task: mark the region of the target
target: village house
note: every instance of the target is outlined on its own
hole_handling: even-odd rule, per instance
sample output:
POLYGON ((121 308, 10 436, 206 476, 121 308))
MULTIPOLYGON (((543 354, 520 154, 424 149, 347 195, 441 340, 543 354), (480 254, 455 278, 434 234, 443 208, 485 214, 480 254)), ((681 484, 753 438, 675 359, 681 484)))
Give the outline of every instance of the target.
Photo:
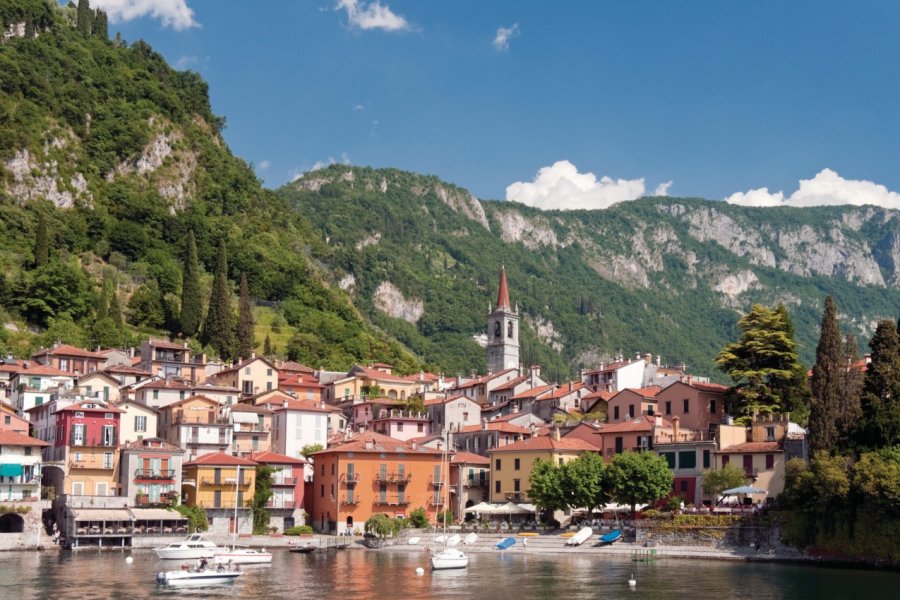
POLYGON ((155 378, 134 384, 132 387, 134 400, 154 408, 159 409, 193 396, 201 395, 213 400, 220 406, 229 405, 239 400, 239 390, 234 387, 221 386, 210 384, 194 384, 178 380, 155 378))
POLYGON ((32 359, 38 364, 77 376, 88 374, 101 369, 105 366, 106 358, 103 354, 82 349, 66 344, 56 344, 51 348, 42 350, 32 355, 32 359))
POLYGON ((633 360, 627 360, 620 356, 613 362, 605 365, 601 364, 597 369, 582 372, 582 382, 592 391, 620 392, 625 389, 642 387, 644 383, 644 371, 648 364, 647 360, 639 355, 633 360))
POLYGON ((769 413, 753 416, 747 441, 723 447, 717 452, 717 469, 731 463, 743 470, 749 484, 768 493, 750 496, 753 502, 762 501, 770 504, 783 491, 785 480, 785 454, 784 450, 785 440, 793 425, 789 419, 789 414, 774 414, 769 413))
POLYGON ((271 476, 272 496, 267 504, 270 515, 270 526, 275 527, 282 531, 296 525, 304 525, 304 505, 305 467, 306 463, 304 459, 287 456, 271 452, 252 452, 246 457, 258 464, 270 467, 274 470, 271 476))
POLYGON ((149 372, 134 366, 117 364, 105 367, 103 372, 114 378, 118 383, 119 388, 133 385, 148 379, 153 375, 149 372))
POLYGON ((708 432, 710 436, 714 435, 717 426, 724 423, 728 420, 724 405, 727 386, 698 382, 692 380, 675 382, 656 394, 657 412, 668 419, 676 416, 680 417, 681 426, 686 429, 708 432))
MULTIPOLYGON (((483 376, 466 379, 458 380, 450 390, 462 394, 483 406, 489 405, 489 399, 494 390, 520 377, 519 368, 509 368, 483 376)), ((509 400, 501 400, 497 397, 498 403, 502 405, 509 400)))
POLYGON ((18 501, 40 498, 42 467, 42 460, 41 449, 47 447, 49 443, 29 436, 17 431, 0 429, 0 501, 18 501))
POLYGON ((486 457, 467 452, 455 452, 452 456, 450 462, 450 494, 451 506, 454 517, 459 523, 475 516, 471 513, 467 514, 465 509, 482 502, 487 502, 489 498, 490 470, 490 459, 486 457))
POLYGON ((119 485, 123 496, 134 499, 134 506, 155 505, 174 505, 180 500, 182 485, 182 460, 185 453, 183 449, 154 436, 125 443, 121 449, 119 485))
POLYGON ((161 340, 149 339, 143 341, 140 346, 139 353, 140 360, 134 366, 139 368, 163 379, 178 379, 191 382, 199 382, 205 378, 205 367, 206 359, 205 355, 193 356, 193 352, 186 342, 180 344, 161 340))
POLYGON ((119 399, 119 389, 120 385, 118 380, 103 371, 94 371, 88 374, 83 375, 77 379, 76 384, 77 390, 86 397, 95 398, 108 402, 117 402, 119 399))
POLYGON ((372 432, 366 432, 345 443, 328 448, 313 455, 315 461, 311 503, 311 525, 320 532, 341 534, 362 530, 366 521, 376 512, 407 518, 411 509, 423 507, 431 522, 436 511, 441 510, 447 505, 440 491, 442 450, 423 447, 412 441, 403 441, 372 432))
POLYGON ((0 431, 12 431, 28 435, 29 431, 29 421, 17 415, 14 408, 4 403, 0 402, 0 431))
POLYGON ((475 425, 481 422, 481 406, 469 398, 461 394, 452 394, 446 392, 436 398, 425 400, 424 405, 427 416, 432 424, 432 431, 442 435, 449 431, 458 431, 468 426, 475 425))
POLYGON ((160 410, 158 423, 159 436, 169 443, 187 449, 187 460, 194 460, 203 455, 213 453, 230 453, 232 449, 232 425, 229 419, 221 416, 218 403, 204 396, 193 396, 164 407, 160 410))
POLYGON ((122 411, 120 418, 120 439, 122 444, 138 441, 144 438, 154 438, 158 436, 159 411, 138 402, 128 400, 115 403, 115 407, 122 411))
POLYGON ((251 357, 223 369, 208 379, 210 383, 217 386, 238 389, 242 398, 250 398, 264 392, 278 389, 279 379, 278 370, 272 362, 265 358, 253 354, 251 357))
POLYGON ((483 419, 480 424, 464 427, 453 435, 454 450, 465 451, 480 455, 487 456, 490 450, 518 442, 532 436, 532 429, 516 425, 503 421, 487 421, 483 419))
POLYGON ((354 365, 345 376, 333 381, 324 388, 324 397, 327 402, 335 404, 354 404, 365 400, 370 397, 378 398, 382 397, 392 400, 405 400, 416 393, 416 382, 407 379, 393 374, 393 367, 379 362, 369 367, 354 365))
POLYGON ((431 435, 431 422, 426 413, 400 408, 393 408, 381 407, 372 422, 371 429, 376 432, 400 440, 407 440, 418 437, 431 435))
POLYGON ((0 402, 6 403, 12 406, 13 382, 14 376, 23 368, 13 358, 7 357, 0 360, 0 402))
POLYGON ((206 510, 210 533, 252 533, 253 526, 252 511, 248 506, 254 495, 257 462, 223 453, 207 453, 183 464, 183 475, 182 484, 184 504, 188 506, 200 506, 206 510))
POLYGON ((607 401, 607 423, 613 423, 622 422, 649 415, 655 415, 657 403, 656 397, 662 389, 655 387, 643 388, 625 389, 618 392, 607 401))
POLYGON ((23 417, 28 418, 29 410, 34 407, 50 401, 51 395, 61 389, 72 389, 75 385, 76 376, 69 372, 52 367, 26 362, 22 362, 22 367, 14 374, 10 382, 13 390, 11 399, 13 405, 23 417))
MULTIPOLYGON (((324 449, 328 444, 328 436, 343 430, 344 419, 340 409, 321 403, 285 399, 280 406, 273 406, 273 420, 271 450, 276 453, 294 458, 303 458, 302 448, 319 444, 324 449)), ((309 480, 312 476, 312 467, 307 465, 305 478, 309 480)))
POLYGON ((318 403, 322 401, 323 391, 325 388, 314 376, 307 374, 300 374, 280 379, 278 385, 278 391, 288 395, 297 400, 304 400, 318 403))
POLYGON ((231 420, 233 431, 233 443, 232 452, 239 456, 245 456, 253 452, 268 452, 271 448, 271 441, 273 412, 263 406, 245 403, 237 403, 225 409, 231 420))

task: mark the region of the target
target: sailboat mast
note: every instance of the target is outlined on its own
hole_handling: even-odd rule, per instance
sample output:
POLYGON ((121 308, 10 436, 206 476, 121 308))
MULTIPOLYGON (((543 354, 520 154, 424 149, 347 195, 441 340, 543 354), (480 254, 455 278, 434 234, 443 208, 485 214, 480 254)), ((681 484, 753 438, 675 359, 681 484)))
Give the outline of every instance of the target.
POLYGON ((240 465, 237 465, 236 480, 235 486, 234 511, 234 515, 233 538, 232 550, 236 549, 236 539, 238 527, 238 515, 237 511, 240 480, 240 465))

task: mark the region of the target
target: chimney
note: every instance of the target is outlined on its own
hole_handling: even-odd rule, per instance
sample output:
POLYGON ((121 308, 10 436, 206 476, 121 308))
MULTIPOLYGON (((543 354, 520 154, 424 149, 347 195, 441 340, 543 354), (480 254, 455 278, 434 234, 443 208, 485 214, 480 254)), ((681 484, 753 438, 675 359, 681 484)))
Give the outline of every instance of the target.
POLYGON ((655 427, 661 428, 663 425, 663 419, 661 415, 656 415, 655 420, 655 427))
POLYGON ((673 428, 673 437, 675 442, 679 442, 680 423, 680 419, 677 415, 672 418, 673 428))
POLYGON ((661 366, 661 355, 657 355, 656 358, 656 363, 658 367, 661 366))
POLYGON ((365 449, 370 450, 374 449, 375 445, 374 438, 371 438, 366 440, 364 445, 365 449))
POLYGON ((539 365, 531 365, 530 368, 531 373, 533 377, 540 377, 541 373, 541 366, 539 365))
POLYGON ((651 353, 645 353, 644 356, 644 360, 646 365, 651 365, 653 362, 653 357, 651 353))
POLYGON ((487 430, 487 419, 483 417, 482 416, 482 421, 481 425, 482 425, 481 429, 483 430, 487 430))
POLYGON ((560 441, 561 436, 560 433, 560 428, 556 425, 553 429, 553 434, 552 434, 554 442, 555 441, 560 441))

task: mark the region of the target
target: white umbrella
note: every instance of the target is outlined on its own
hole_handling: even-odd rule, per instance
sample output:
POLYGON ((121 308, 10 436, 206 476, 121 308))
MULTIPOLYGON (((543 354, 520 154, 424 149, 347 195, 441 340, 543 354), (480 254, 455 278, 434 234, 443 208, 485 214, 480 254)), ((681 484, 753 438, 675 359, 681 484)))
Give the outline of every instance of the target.
POLYGON ((493 514, 503 514, 507 515, 522 514, 527 514, 533 511, 525 509, 514 503, 509 502, 496 508, 493 512, 493 514))
POLYGON ((489 514, 494 512, 495 508, 493 505, 483 502, 480 503, 465 509, 465 512, 469 512, 489 514))
POLYGON ((527 511, 532 513, 536 512, 536 507, 534 504, 524 503, 522 504, 518 504, 519 507, 527 511))
POLYGON ((760 489, 745 485, 727 490, 721 492, 722 495, 749 494, 767 494, 767 490, 760 489))

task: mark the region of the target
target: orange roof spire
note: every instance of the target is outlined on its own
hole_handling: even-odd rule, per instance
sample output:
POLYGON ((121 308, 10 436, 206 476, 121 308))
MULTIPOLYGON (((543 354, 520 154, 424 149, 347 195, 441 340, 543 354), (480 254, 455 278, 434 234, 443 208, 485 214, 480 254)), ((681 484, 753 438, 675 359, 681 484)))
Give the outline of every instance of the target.
POLYGON ((501 266, 500 282, 497 303, 497 308, 506 309, 510 309, 510 304, 507 283, 505 270, 505 266, 501 266))

